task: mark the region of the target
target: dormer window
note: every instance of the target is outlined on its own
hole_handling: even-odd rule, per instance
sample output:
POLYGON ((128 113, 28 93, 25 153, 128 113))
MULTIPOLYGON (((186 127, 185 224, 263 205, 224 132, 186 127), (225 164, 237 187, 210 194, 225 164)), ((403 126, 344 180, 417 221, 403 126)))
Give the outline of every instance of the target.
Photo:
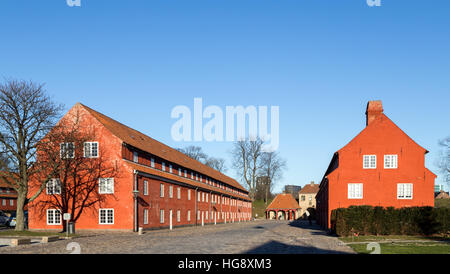
POLYGON ((133 154, 133 162, 134 162, 138 163, 139 159, 138 154, 138 152, 134 151, 133 154))
POLYGON ((151 167, 154 168, 155 168, 155 159, 153 158, 151 158, 151 167))
POLYGON ((162 171, 166 171, 166 167, 165 162, 162 162, 162 171))

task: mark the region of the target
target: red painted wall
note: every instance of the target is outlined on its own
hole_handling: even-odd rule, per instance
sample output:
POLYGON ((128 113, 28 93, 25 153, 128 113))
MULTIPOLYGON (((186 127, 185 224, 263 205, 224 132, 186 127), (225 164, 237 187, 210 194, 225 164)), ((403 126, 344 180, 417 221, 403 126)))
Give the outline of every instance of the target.
POLYGON ((389 207, 434 206, 434 183, 436 176, 432 172, 425 168, 425 158, 426 150, 417 144, 401 130, 384 114, 379 115, 359 135, 338 152, 338 167, 324 178, 321 185, 321 190, 318 196, 318 222, 325 227, 330 227, 330 217, 332 209, 348 207, 352 205, 365 205, 389 207), (397 199, 397 183, 413 183, 413 199, 397 199), (348 183, 363 183, 363 199, 348 199, 348 183), (398 154, 398 169, 384 169, 384 155, 398 154), (363 169, 363 155, 377 155, 377 169, 363 169))

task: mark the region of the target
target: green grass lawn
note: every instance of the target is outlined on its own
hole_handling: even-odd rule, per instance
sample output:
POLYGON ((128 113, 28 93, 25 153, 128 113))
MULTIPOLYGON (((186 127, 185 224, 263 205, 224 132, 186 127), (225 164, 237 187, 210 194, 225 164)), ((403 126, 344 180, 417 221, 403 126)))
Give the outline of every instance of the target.
POLYGON ((450 254, 450 239, 447 237, 432 237, 418 236, 396 235, 387 235, 385 236, 370 236, 348 237, 340 237, 341 240, 349 245, 352 249, 358 253, 365 254, 371 253, 373 249, 367 250, 368 242, 376 242, 380 244, 380 248, 381 254, 450 254))
MULTIPOLYGON (((55 236, 66 237, 66 233, 51 232, 33 231, 24 230, 26 231, 5 230, 1 230, 3 231, 0 231, 0 237, 38 237, 51 236, 55 236)), ((72 234, 68 237, 72 237, 76 236, 76 234, 72 234)))
POLYGON ((269 201, 268 199, 267 206, 264 202, 264 200, 255 200, 253 203, 253 215, 254 217, 256 213, 258 216, 258 218, 265 218, 265 210, 268 205, 272 202, 272 199, 270 199, 269 201))

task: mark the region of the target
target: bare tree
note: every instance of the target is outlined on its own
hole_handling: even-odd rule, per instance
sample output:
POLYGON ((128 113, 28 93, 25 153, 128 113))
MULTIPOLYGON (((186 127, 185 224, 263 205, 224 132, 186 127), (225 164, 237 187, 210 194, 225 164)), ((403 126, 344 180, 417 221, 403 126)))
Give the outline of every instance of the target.
POLYGON ((0 179, 12 186, 17 192, 16 230, 20 231, 24 230, 24 206, 35 199, 42 191, 45 185, 40 185, 36 192, 31 195, 28 192, 28 183, 33 176, 42 171, 32 166, 36 158, 36 148, 38 143, 55 124, 63 108, 62 105, 55 104, 46 93, 43 84, 36 84, 32 82, 17 80, 8 80, 4 83, 0 83, 0 145, 7 163, 2 168, 8 172, 1 173, 0 179))
POLYGON ((204 164, 218 171, 223 173, 227 171, 227 168, 225 163, 225 159, 219 158, 209 157, 205 160, 204 164))
POLYGON ((220 158, 211 157, 204 153, 202 148, 198 146, 189 146, 185 148, 178 148, 177 150, 183 153, 189 157, 202 163, 210 167, 219 171, 220 172, 226 172, 227 170, 224 159, 220 158))
POLYGON ((450 187, 450 136, 439 141, 439 144, 441 148, 441 155, 440 159, 438 163, 438 166, 441 172, 444 176, 444 180, 447 184, 448 187, 450 187))
POLYGON ((250 198, 253 199, 255 198, 257 179, 260 167, 260 163, 262 155, 262 146, 265 142, 259 138, 253 140, 248 138, 249 139, 242 140, 235 142, 233 148, 231 152, 233 163, 233 167, 246 185, 250 198))
POLYGON ((266 185, 265 190, 265 203, 267 204, 268 199, 275 185, 278 181, 282 179, 283 172, 286 168, 286 160, 282 159, 278 152, 272 151, 274 152, 263 152, 261 156, 260 165, 259 175, 268 179, 264 180, 266 185))
POLYGON ((178 148, 177 150, 183 153, 189 157, 195 160, 200 161, 207 159, 207 155, 203 152, 202 148, 197 146, 189 146, 185 148, 178 148))
MULTIPOLYGON (((117 164, 107 160, 98 142, 91 142, 99 139, 93 128, 82 126, 80 122, 81 118, 78 112, 74 116, 60 122, 46 137, 39 145, 39 152, 44 156, 38 158, 37 164, 40 168, 53 171, 53 176, 51 180, 47 182, 47 196, 37 200, 36 207, 37 211, 44 217, 48 208, 58 209, 60 213, 70 213, 71 217, 70 222, 76 222, 84 211, 89 209, 96 210, 96 206, 101 206, 108 196, 115 198, 114 194, 108 192, 108 180, 114 180, 111 178, 117 178, 118 170, 117 164), (100 189, 107 191, 108 195, 102 194, 100 189)), ((62 231, 66 230, 66 220, 62 224, 62 231)), ((46 179, 42 177, 38 181, 46 179)))

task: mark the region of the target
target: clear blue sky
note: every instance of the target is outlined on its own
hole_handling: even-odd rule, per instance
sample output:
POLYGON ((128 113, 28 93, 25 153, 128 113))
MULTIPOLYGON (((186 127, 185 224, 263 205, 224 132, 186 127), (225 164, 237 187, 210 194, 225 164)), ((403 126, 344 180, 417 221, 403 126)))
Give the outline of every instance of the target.
MULTIPOLYGON (((232 106, 241 105, 280 105, 280 153, 288 161, 288 169, 275 191, 280 191, 285 184, 303 185, 312 180, 320 181, 333 153, 349 142, 365 125, 364 111, 368 100, 383 99, 385 113, 414 140, 431 152, 427 156, 427 167, 438 174, 435 164, 438 157, 438 140, 450 135, 450 2, 445 0, 382 0, 382 7, 369 7, 364 0, 318 0, 312 1, 290 0, 134 0, 82 0, 82 7, 68 7, 65 0, 40 1, 16 0, 0 0, 0 77, 11 77, 43 82, 56 101, 64 103, 68 108, 79 101, 171 146, 180 147, 191 144, 174 142, 169 132, 175 120, 170 117, 171 109, 178 104, 192 107, 194 97, 202 97, 204 105, 232 106)), ((225 158, 229 167, 231 143, 193 143, 203 147, 208 154, 225 158)))

